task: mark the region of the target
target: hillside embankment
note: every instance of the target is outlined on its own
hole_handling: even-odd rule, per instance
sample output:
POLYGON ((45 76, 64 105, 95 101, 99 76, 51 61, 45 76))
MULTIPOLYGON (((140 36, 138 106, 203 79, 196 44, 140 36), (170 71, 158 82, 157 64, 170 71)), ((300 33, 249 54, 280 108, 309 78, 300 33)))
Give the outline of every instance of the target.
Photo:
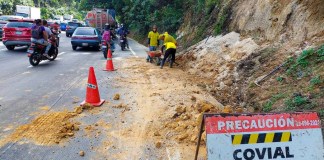
POLYGON ((179 42, 182 50, 177 58, 184 70, 191 74, 200 76, 201 78, 208 79, 210 83, 202 84, 203 88, 213 94, 216 99, 224 105, 229 105, 233 108, 243 108, 244 112, 260 112, 310 110, 317 110, 323 117, 324 113, 323 105, 324 87, 324 71, 323 58, 324 46, 324 1, 318 0, 309 1, 293 0, 282 1, 274 0, 267 1, 249 0, 232 0, 230 1, 215 1, 215 5, 206 12, 197 13, 192 9, 186 13, 184 22, 178 31, 179 42))

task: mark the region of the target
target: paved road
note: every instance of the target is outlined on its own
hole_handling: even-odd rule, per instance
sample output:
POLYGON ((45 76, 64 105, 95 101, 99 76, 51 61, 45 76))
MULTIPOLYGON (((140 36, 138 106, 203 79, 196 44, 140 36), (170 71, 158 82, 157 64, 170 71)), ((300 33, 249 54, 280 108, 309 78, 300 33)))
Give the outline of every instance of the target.
MULTIPOLYGON (((32 113, 39 111, 39 107, 45 106, 49 106, 51 111, 55 111, 67 109, 72 110, 74 106, 72 105, 73 97, 79 97, 81 101, 85 95, 85 83, 87 79, 89 66, 94 66, 101 95, 112 97, 112 93, 108 86, 103 86, 114 77, 119 75, 113 72, 107 72, 101 71, 104 67, 106 62, 101 51, 97 51, 90 49, 79 48, 73 52, 70 42, 70 38, 65 37, 63 32, 60 44, 58 58, 54 61, 44 61, 35 67, 31 66, 26 55, 26 48, 17 48, 13 51, 8 51, 1 42, 0 47, 0 139, 9 134, 12 130, 7 131, 6 127, 11 126, 15 127, 29 122, 35 118, 32 113)), ((64 149, 58 146, 47 147, 34 145, 30 143, 24 144, 18 144, 14 143, 8 144, 0 148, 0 160, 27 159, 77 159, 81 158, 76 153, 83 148, 88 148, 98 142, 90 142, 91 140, 80 139, 77 135, 64 149), (80 142, 77 145, 76 141, 80 142)), ((127 51, 121 51, 118 45, 114 56, 114 65, 118 67, 118 63, 123 63, 122 59, 126 57, 135 56, 144 57, 146 48, 134 41, 129 40, 131 50, 127 51)), ((91 159, 93 153, 87 153, 87 159, 91 159)), ((85 120, 89 122, 93 121, 96 122, 96 119, 89 118, 85 120)))

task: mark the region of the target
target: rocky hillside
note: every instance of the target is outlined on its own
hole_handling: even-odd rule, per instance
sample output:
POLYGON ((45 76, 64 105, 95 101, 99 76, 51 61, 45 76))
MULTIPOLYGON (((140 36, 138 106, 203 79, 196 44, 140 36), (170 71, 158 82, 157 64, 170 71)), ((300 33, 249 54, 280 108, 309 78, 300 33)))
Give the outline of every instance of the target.
POLYGON ((205 79, 209 79, 209 83, 200 85, 210 92, 224 105, 231 105, 233 109, 241 108, 246 112, 294 111, 301 110, 317 110, 323 117, 324 115, 324 34, 324 0, 287 0, 283 1, 273 0, 266 1, 252 0, 209 0, 199 9, 199 5, 190 7, 184 18, 184 22, 177 33, 182 50, 177 59, 188 73, 198 75, 205 79))

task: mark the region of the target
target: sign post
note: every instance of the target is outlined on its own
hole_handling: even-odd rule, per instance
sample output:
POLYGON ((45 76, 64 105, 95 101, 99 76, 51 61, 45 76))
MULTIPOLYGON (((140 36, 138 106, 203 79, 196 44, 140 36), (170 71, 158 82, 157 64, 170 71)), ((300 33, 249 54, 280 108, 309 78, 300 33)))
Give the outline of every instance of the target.
MULTIPOLYGON (((299 160, 323 160, 324 158, 323 137, 319 118, 317 112, 299 112, 297 113, 281 113, 259 114, 204 114, 202 125, 205 124, 205 128, 207 136, 207 147, 208 159, 213 160, 254 160, 265 159, 284 160, 288 159, 299 160)), ((196 160, 199 149, 199 146, 198 144, 196 152, 196 160)), ((201 129, 198 143, 199 143, 202 130, 201 129)))

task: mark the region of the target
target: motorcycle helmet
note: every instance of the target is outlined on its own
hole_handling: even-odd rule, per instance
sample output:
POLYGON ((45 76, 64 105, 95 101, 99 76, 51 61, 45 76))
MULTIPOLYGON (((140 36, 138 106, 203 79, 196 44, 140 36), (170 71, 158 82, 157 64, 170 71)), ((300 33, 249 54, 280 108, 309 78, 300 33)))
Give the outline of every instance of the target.
POLYGON ((110 26, 107 22, 105 25, 105 30, 110 30, 110 26))

